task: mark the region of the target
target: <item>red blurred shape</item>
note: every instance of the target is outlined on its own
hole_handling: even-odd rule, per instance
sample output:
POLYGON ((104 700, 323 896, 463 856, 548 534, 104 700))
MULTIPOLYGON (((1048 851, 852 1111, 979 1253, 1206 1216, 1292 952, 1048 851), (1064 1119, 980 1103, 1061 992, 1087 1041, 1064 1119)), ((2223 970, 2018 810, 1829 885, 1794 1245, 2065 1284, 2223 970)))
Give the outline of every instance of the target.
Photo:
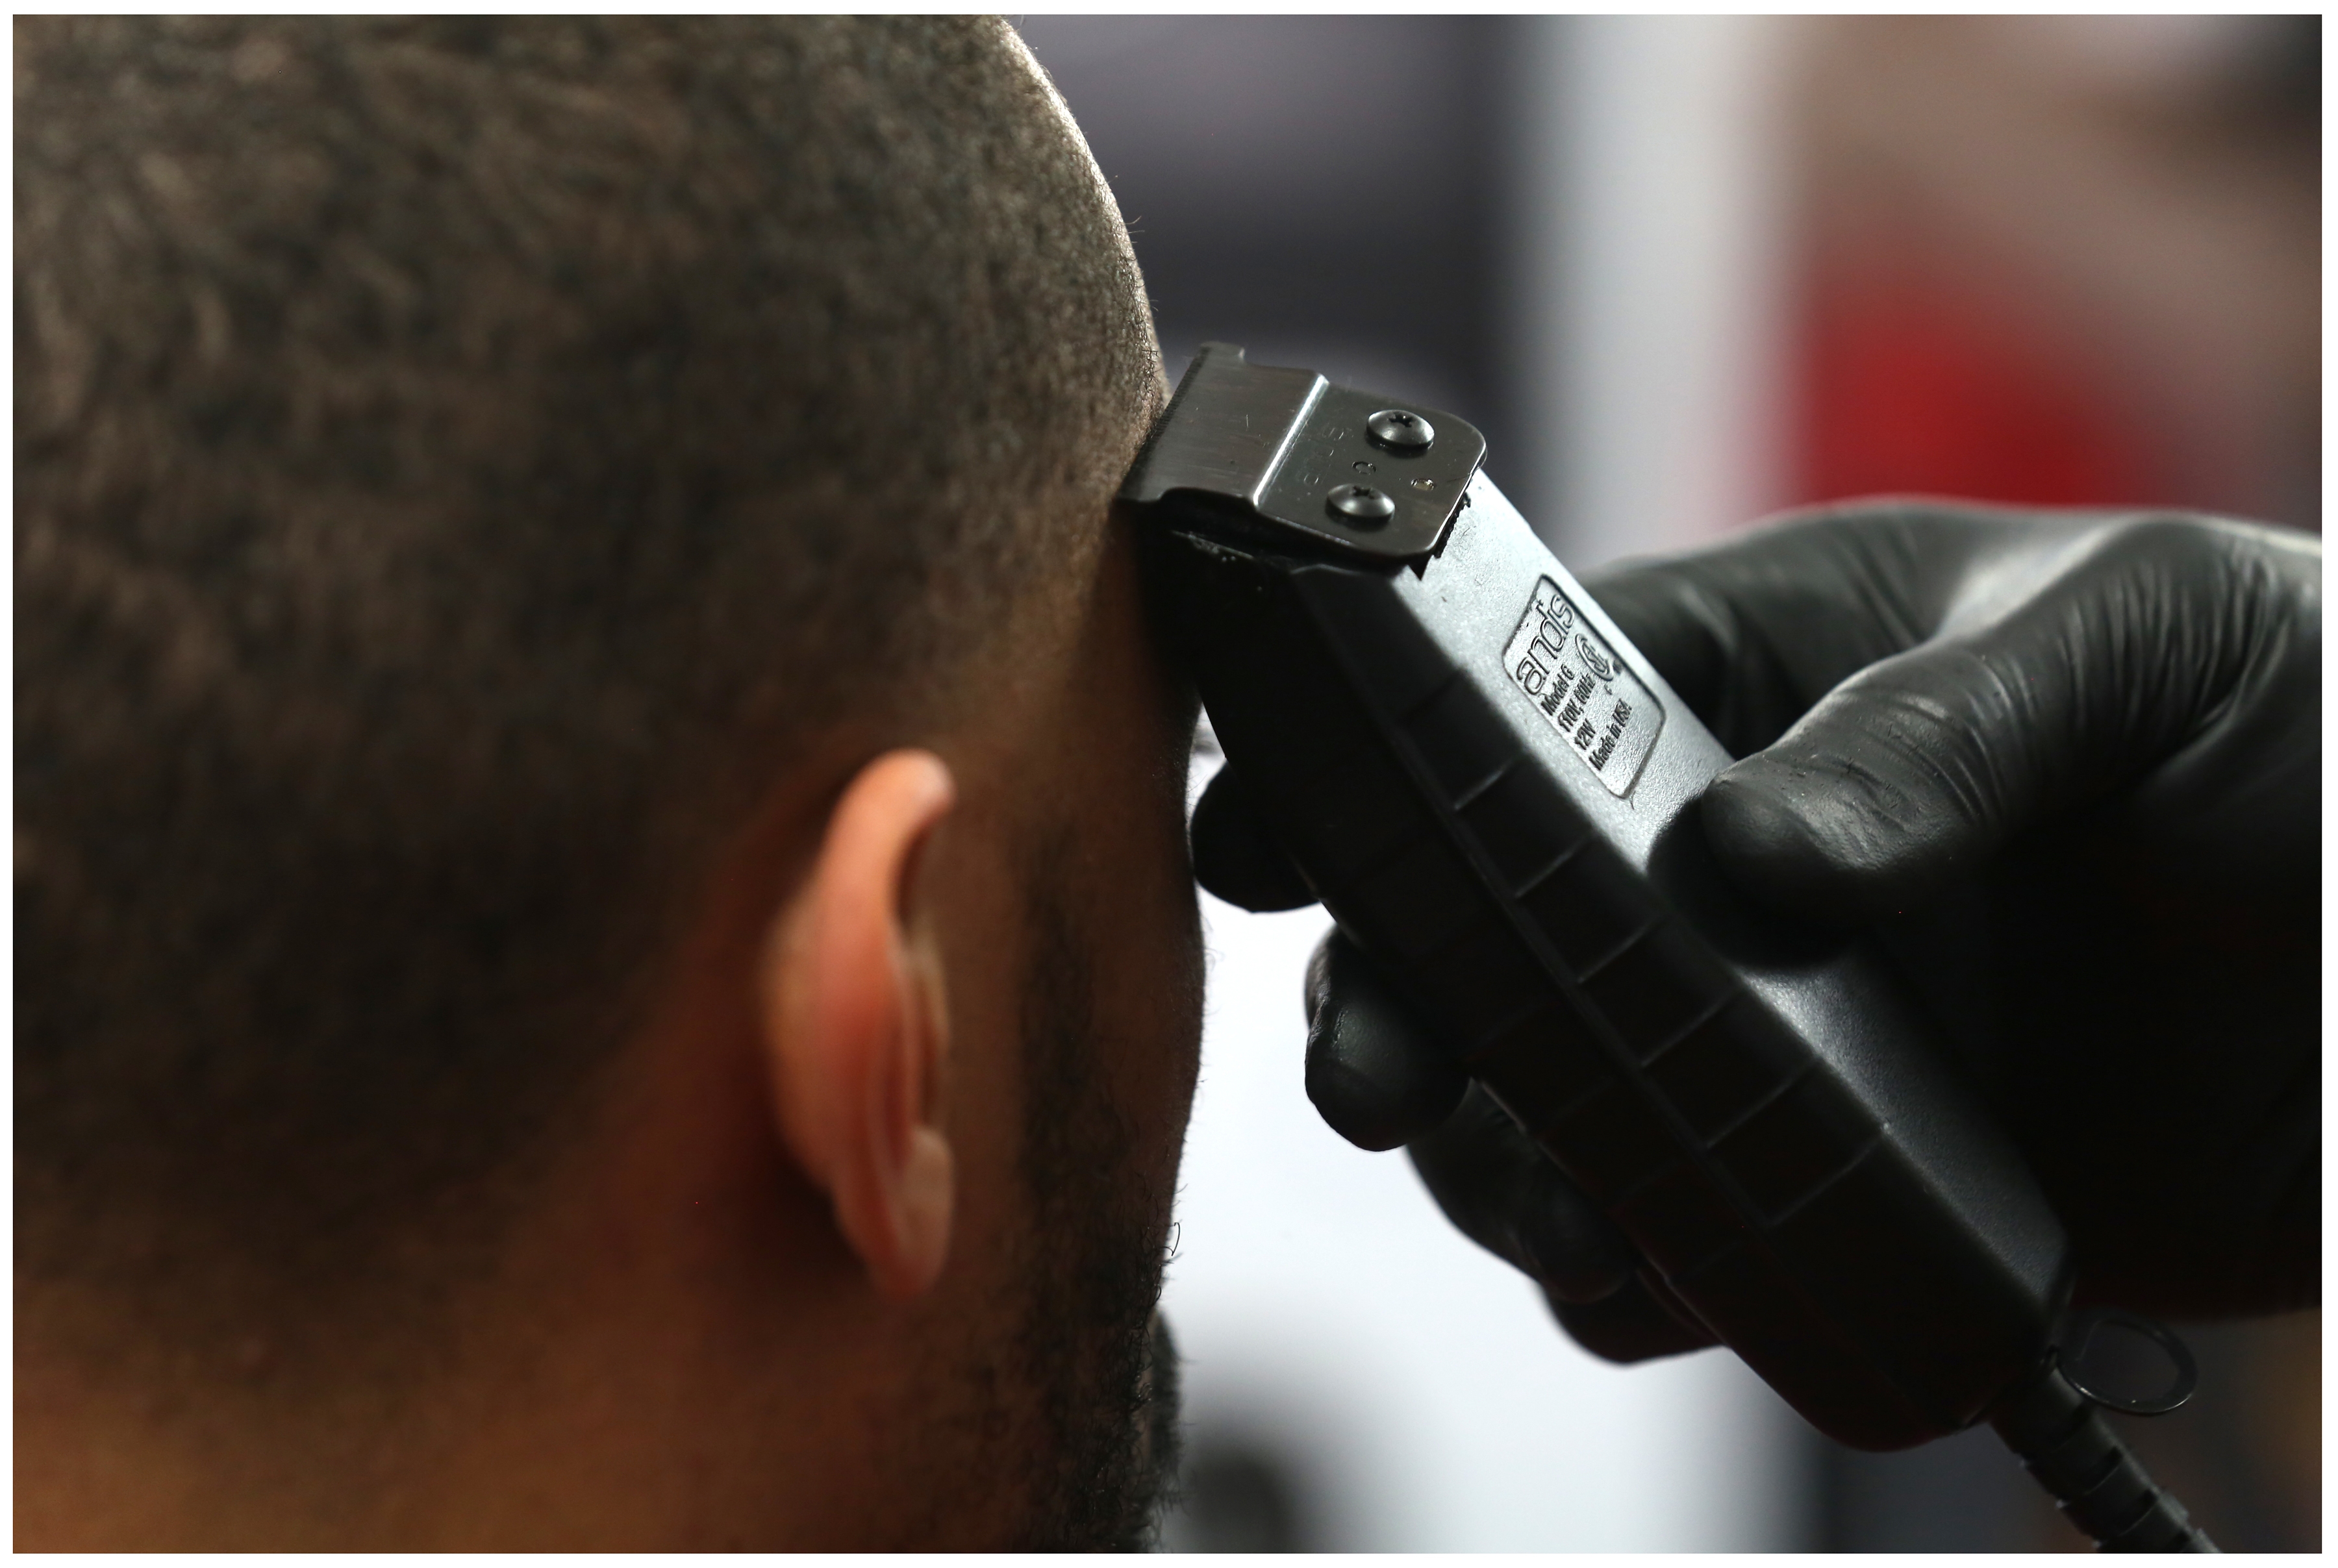
POLYGON ((1805 317, 1801 432, 1796 477, 1803 499, 1816 502, 1885 492, 1918 492, 2022 504, 2133 504, 2164 497, 2164 476, 2145 438, 2107 388, 2088 384, 2068 353, 2058 353, 2009 309, 1993 308, 1977 293, 1921 280, 1838 277, 1816 288, 1805 317))

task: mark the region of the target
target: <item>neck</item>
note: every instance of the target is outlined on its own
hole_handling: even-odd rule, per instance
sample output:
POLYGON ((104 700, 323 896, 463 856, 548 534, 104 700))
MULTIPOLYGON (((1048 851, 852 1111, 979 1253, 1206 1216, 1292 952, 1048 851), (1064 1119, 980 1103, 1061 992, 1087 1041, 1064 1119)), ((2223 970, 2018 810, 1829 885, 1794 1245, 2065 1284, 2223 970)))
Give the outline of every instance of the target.
POLYGON ((654 1071, 611 1099, 634 1113, 545 1188, 558 1201, 529 1214, 496 1279, 465 1292, 427 1348, 396 1359, 352 1337, 352 1356, 275 1359, 259 1338, 210 1358, 123 1357, 93 1331, 103 1305, 19 1284, 15 1365, 15 1544, 26 1550, 637 1549, 821 1544, 849 1534, 826 1523, 866 1494, 860 1477, 838 1474, 833 1438, 850 1390, 880 1383, 864 1298, 818 1193, 764 1161, 751 1181, 752 1130, 723 1157, 716 1105, 753 1106, 759 1085, 654 1083, 654 1071), (660 1128, 691 1126, 699 1157, 676 1158, 660 1128))

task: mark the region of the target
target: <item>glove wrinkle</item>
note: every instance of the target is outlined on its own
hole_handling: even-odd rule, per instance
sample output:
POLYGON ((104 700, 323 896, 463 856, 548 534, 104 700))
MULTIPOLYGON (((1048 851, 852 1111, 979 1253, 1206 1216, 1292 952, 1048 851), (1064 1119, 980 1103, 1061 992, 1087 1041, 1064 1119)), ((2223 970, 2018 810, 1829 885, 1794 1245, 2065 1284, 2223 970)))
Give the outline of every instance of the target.
POLYGON ((1712 790, 1703 812, 1716 850, 1751 892, 1804 916, 1844 921, 1875 918, 1935 897, 1964 867, 1986 861, 2025 828, 2145 784, 2160 765, 2198 766, 2190 754, 2200 736, 2235 728, 2235 700, 2266 641, 2252 628, 2269 612, 2232 602, 2265 573, 2234 570, 2234 542, 2204 524, 2150 519, 2102 525, 2073 544, 2066 529, 2047 531, 2027 598, 2016 593, 2004 552, 1990 557, 1986 583, 1945 602, 1956 636, 1928 641, 1870 666, 1825 694, 1766 751, 1732 767, 1712 790))

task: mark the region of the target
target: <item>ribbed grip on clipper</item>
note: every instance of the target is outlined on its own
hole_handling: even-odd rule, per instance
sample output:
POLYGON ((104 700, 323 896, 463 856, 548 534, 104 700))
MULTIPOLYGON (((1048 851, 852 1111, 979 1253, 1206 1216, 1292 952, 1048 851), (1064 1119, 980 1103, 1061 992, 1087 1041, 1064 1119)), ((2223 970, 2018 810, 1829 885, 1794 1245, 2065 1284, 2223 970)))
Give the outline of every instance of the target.
POLYGON ((1990 1423, 2034 1476, 2054 1495, 2069 1521, 2106 1551, 2213 1553, 2219 1549, 2191 1521, 2183 1505, 2156 1484, 2135 1455, 2109 1430, 2098 1412, 2050 1357, 2033 1376, 2004 1399, 1990 1423))

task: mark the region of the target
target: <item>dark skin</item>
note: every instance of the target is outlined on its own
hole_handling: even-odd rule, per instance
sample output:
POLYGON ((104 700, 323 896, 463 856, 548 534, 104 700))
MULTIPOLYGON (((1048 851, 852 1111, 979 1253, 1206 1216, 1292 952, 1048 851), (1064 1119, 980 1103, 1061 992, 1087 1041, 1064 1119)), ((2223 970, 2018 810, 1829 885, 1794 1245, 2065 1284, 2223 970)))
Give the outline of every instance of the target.
MULTIPOLYGON (((1086 1063, 1138 1208, 1108 1218, 1159 1258, 1198 1058, 1200 934, 1181 820, 1192 701, 1164 674, 1144 632, 1130 552, 1098 505, 1088 535, 931 703, 892 732, 840 734, 784 778, 712 871, 652 1023, 621 1058, 489 1277, 454 1302, 441 1353, 378 1387, 270 1376, 266 1361, 190 1369, 166 1386, 66 1351, 71 1303, 19 1298, 16 1347, 16 1541, 30 1549, 988 1548, 1046 1538, 1047 1396, 999 1351, 1016 1332, 1043 1249, 1022 1160, 1034 840, 1056 843, 1057 904, 1086 939, 1086 1063)), ((1115 1391, 1072 1389, 1111 1411, 1115 1391)))

